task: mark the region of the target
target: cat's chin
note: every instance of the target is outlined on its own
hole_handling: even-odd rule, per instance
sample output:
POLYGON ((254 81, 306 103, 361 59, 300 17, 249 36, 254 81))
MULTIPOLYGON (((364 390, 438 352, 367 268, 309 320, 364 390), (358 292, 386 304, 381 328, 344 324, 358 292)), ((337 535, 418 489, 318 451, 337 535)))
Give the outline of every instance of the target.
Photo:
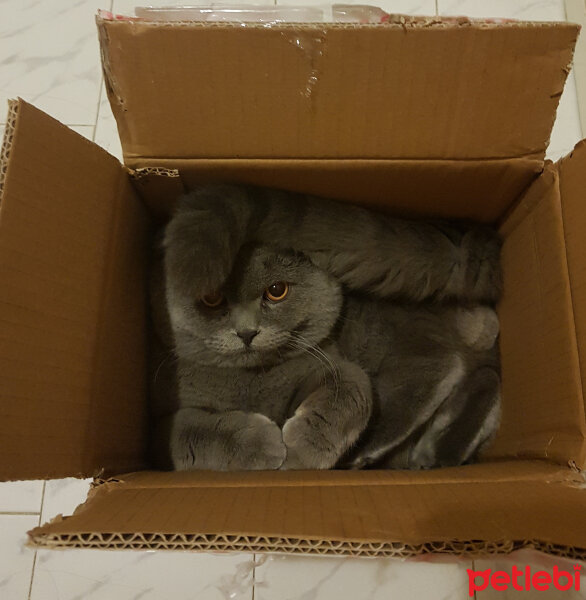
POLYGON ((242 368, 251 369, 258 368, 273 367, 286 361, 299 354, 300 351, 287 348, 278 348, 270 350, 261 350, 251 349, 225 354, 208 355, 202 360, 201 356, 198 357, 198 362, 207 366, 213 366, 223 368, 242 368))

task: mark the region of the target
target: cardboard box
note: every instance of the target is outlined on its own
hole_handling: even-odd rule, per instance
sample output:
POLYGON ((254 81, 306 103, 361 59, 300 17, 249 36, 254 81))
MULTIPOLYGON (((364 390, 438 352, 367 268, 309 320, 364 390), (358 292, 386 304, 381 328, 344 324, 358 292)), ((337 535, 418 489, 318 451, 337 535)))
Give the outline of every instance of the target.
POLYGON ((106 83, 121 135, 126 167, 101 149, 20 99, 11 105, 2 152, 0 226, 0 477, 10 479, 98 475, 87 500, 70 518, 59 517, 29 533, 37 547, 145 548, 406 556, 428 553, 475 554, 503 552, 530 546, 554 555, 586 559, 585 404, 586 346, 586 143, 555 165, 543 159, 579 28, 570 24, 498 23, 400 18, 387 25, 247 26, 182 23, 170 25, 98 19, 106 83), (504 417, 499 437, 482 464, 427 472, 155 472, 146 470, 147 257, 153 222, 170 212, 173 196, 194 182, 228 180, 277 186, 383 207, 397 214, 466 217, 500 224, 504 237, 505 294, 501 304, 504 417))

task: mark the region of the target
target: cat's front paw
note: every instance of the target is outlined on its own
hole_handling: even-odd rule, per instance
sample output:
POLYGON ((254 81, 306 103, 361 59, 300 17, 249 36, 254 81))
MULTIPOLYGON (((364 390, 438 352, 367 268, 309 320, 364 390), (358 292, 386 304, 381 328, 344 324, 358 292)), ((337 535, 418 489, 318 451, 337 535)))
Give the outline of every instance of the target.
POLYGON ((328 439, 325 431, 320 431, 318 423, 312 423, 312 415, 298 414, 287 421, 283 427, 282 434, 284 442, 287 448, 287 457, 280 470, 331 469, 336 463, 340 454, 333 443, 328 439))
POLYGON ((281 431, 277 424, 265 416, 257 413, 246 414, 246 422, 234 433, 234 439, 236 450, 228 467, 229 470, 272 470, 279 469, 286 459, 287 449, 284 443, 281 431))

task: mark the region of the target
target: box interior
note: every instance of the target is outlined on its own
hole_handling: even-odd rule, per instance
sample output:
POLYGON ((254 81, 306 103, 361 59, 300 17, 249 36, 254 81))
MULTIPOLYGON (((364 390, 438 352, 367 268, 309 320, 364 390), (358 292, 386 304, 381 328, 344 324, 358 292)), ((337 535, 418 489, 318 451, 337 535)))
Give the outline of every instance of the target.
MULTIPOLYGON (((584 436, 586 432, 572 283, 570 279, 559 177, 556 167, 549 164, 525 186, 520 202, 514 186, 508 189, 500 186, 492 163, 483 163, 487 179, 492 176, 493 184, 490 188, 482 181, 485 190, 498 190, 498 202, 482 204, 470 201, 471 195, 461 165, 436 161, 426 164, 397 166, 397 161, 358 161, 339 178, 334 175, 340 167, 336 160, 324 167, 323 161, 287 161, 287 165, 263 165, 264 161, 255 161, 258 169, 250 169, 238 163, 213 165, 184 161, 180 169, 168 173, 165 181, 152 182, 163 176, 161 172, 153 173, 147 168, 135 173, 134 180, 145 202, 162 222, 169 213, 167 186, 179 190, 208 181, 243 181, 279 187, 334 197, 341 188, 339 179, 343 180, 345 197, 349 200, 386 210, 398 215, 473 218, 498 225, 503 236, 504 297, 498 308, 501 325, 500 343, 503 367, 503 420, 497 440, 486 454, 491 459, 518 458, 546 458, 565 465, 569 462, 582 465, 585 458, 584 436), (421 193, 407 196, 403 195, 404 186, 394 184, 404 178, 418 183, 421 193), (435 189, 439 189, 445 200, 433 202, 435 189), (409 198, 408 206, 400 201, 409 198), (454 185, 449 184, 452 173, 454 185)), ((572 226, 580 222, 580 214, 576 214, 572 226)))
MULTIPOLYGON (((384 105, 370 107, 382 120, 375 132, 354 103, 366 100, 337 79, 298 96, 289 109, 303 115, 292 127, 300 132, 316 118, 327 126, 320 141, 289 137, 281 116, 269 112, 269 121, 291 145, 278 146, 266 123, 239 120, 220 104, 213 127, 223 132, 220 145, 194 116, 185 98, 155 119, 152 82, 168 71, 176 83, 184 77, 183 62, 158 64, 155 51, 195 51, 189 28, 99 23, 105 71, 122 139, 127 169, 101 149, 20 99, 12 104, 2 151, 0 222, 0 377, 2 426, 0 480, 99 475, 103 478, 73 518, 56 521, 32 534, 36 544, 123 547, 149 547, 186 547, 203 549, 254 548, 251 536, 263 536, 262 549, 295 547, 308 552, 329 540, 327 551, 402 554, 395 544, 406 543, 405 555, 434 550, 434 543, 446 543, 448 552, 468 552, 472 540, 484 540, 484 550, 535 541, 555 553, 554 545, 586 549, 586 530, 575 521, 581 513, 586 431, 583 385, 586 374, 586 210, 583 199, 586 147, 583 143, 557 165, 542 161, 577 30, 571 26, 433 28, 426 38, 419 26, 388 38, 369 28, 327 27, 312 58, 289 48, 291 28, 254 29, 251 47, 261 54, 276 45, 283 52, 283 91, 307 78, 307 61, 351 61, 342 41, 369 42, 363 52, 404 53, 412 70, 445 42, 445 59, 461 57, 444 81, 462 87, 457 94, 472 99, 466 133, 454 126, 457 110, 431 120, 428 107, 403 104, 411 92, 400 93, 388 114, 406 112, 419 136, 408 149, 397 141, 407 136, 394 121, 383 121, 384 105), (172 210, 169 199, 195 183, 218 180, 239 181, 280 187, 362 203, 401 215, 470 218, 499 225, 504 237, 505 294, 500 305, 504 413, 501 429, 483 464, 427 473, 158 473, 146 470, 148 415, 146 376, 148 323, 147 268, 153 230, 172 210), (362 124, 347 139, 320 100, 337 89, 346 90, 335 114, 362 124), (513 59, 490 71, 476 92, 466 82, 514 48, 513 59), (146 55, 152 60, 153 79, 136 72, 146 55), (461 49, 471 43, 484 50, 472 60, 461 49), (365 150, 369 135, 378 140, 374 155, 365 150), (533 95, 516 99, 520 86, 533 95), (494 103, 504 88, 505 100, 494 103)), ((211 27, 200 32, 210 45, 243 44, 233 27, 211 27)), ((431 91, 418 90, 417 98, 435 93, 439 111, 467 107, 442 94, 438 81, 431 91)), ((202 63, 197 67, 210 79, 225 77, 202 63)), ((394 99, 394 89, 381 84, 381 97, 394 99)), ((254 81, 237 80, 244 88, 263 85, 254 81)), ((198 92, 210 94, 221 81, 198 92)), ((406 74, 393 73, 398 86, 406 74)), ((243 95, 244 104, 259 100, 243 95)))
MULTIPOLYGON (((1 212, 2 275, 8 283, 2 287, 6 334, 2 336, 5 402, 14 427, 7 430, 3 455, 13 457, 3 465, 3 478, 64 476, 70 474, 92 474, 96 468, 111 474, 145 467, 147 439, 146 371, 148 322, 147 299, 147 264, 153 223, 161 221, 161 198, 189 184, 199 173, 186 168, 178 173, 146 170, 131 177, 113 158, 21 100, 14 107, 18 114, 1 212), (150 217, 148 206, 154 201, 159 211, 150 217), (137 189, 146 198, 153 189, 152 199, 143 203, 137 189), (40 130, 46 142, 34 145, 40 130)), ((503 253, 505 292, 500 306, 504 412, 500 434, 489 454, 491 458, 546 458, 559 464, 584 464, 584 410, 581 369, 576 314, 581 325, 583 305, 576 306, 567 260, 579 261, 582 237, 575 232, 568 250, 558 168, 548 163, 512 212, 515 196, 509 197, 500 213, 508 215, 500 227, 505 239, 503 253)), ((585 218, 577 200, 571 204, 573 229, 585 218)), ((568 167, 585 159, 583 144, 567 162, 568 167)), ((345 176, 355 176, 357 188, 367 175, 358 168, 345 176)), ((457 202, 445 212, 457 217, 457 202)), ((320 161, 313 161, 314 172, 320 172, 320 161)), ((579 264, 574 278, 584 274, 579 264)))

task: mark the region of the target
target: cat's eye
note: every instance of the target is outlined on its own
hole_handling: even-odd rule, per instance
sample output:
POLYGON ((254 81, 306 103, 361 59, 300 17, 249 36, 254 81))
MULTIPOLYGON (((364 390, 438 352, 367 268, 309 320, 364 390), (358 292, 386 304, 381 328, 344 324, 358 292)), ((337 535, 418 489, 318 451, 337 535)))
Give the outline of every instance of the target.
POLYGON ((277 282, 270 285, 265 291, 265 298, 273 302, 279 302, 285 299, 288 294, 289 290, 289 285, 285 282, 277 282))
POLYGON ((206 306, 210 308, 216 308, 220 306, 224 301, 224 296, 219 292, 214 292, 206 295, 201 298, 201 302, 206 306))

